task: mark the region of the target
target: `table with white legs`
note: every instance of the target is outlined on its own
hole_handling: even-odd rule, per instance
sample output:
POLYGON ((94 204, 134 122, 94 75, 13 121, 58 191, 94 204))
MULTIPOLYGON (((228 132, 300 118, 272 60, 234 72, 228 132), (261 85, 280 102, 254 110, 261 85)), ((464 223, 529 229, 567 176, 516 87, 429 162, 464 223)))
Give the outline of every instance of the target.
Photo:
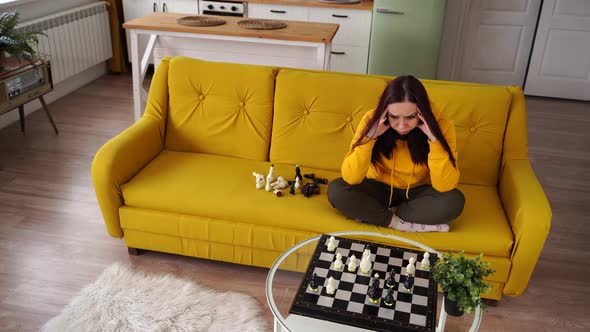
MULTIPOLYGON (((274 332, 288 331, 297 332, 301 331, 310 332, 324 332, 328 331, 349 332, 364 332, 369 330, 315 318, 289 313, 290 308, 303 277, 303 273, 293 272, 294 269, 304 270, 310 262, 310 258, 322 235, 318 235, 294 245, 280 256, 271 267, 266 280, 266 295, 268 304, 274 317, 274 332)), ((361 237, 371 242, 371 237, 392 239, 416 249, 439 255, 437 251, 421 243, 393 235, 370 232, 351 231, 330 233, 331 235, 355 239, 361 237)), ((483 315, 479 306, 474 313, 457 318, 461 324, 470 324, 469 332, 477 332, 483 315)), ((444 297, 441 293, 438 299, 440 303, 440 312, 436 326, 436 332, 443 332, 447 323, 447 314, 444 309, 444 297)), ((457 319, 453 317, 449 319, 457 319)))
POLYGON ((244 18, 232 17, 222 17, 227 22, 223 25, 204 27, 183 26, 176 21, 188 14, 162 13, 155 13, 124 23, 123 28, 130 30, 130 41, 133 83, 134 113, 136 122, 141 117, 147 98, 147 93, 141 86, 152 55, 155 67, 164 56, 185 56, 203 60, 318 70, 328 70, 330 65, 331 43, 339 27, 339 24, 287 21, 287 28, 276 30, 252 30, 241 28, 237 23, 244 18), (144 55, 140 59, 138 39, 139 35, 150 35, 144 55))

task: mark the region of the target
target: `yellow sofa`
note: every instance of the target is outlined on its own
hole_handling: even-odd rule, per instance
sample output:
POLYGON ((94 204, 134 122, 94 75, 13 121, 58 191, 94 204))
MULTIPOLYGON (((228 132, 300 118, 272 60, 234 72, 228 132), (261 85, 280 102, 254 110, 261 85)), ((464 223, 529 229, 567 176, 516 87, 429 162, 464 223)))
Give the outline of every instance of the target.
MULTIPOLYGON (((525 290, 550 229, 551 209, 528 160, 525 102, 521 88, 425 80, 425 85, 433 102, 455 121, 461 178, 459 187, 467 197, 463 214, 452 222, 450 233, 405 233, 356 222, 341 215, 327 202, 325 185, 319 195, 308 199, 301 194, 279 198, 263 190, 256 190, 252 171, 266 174, 272 162, 275 166, 275 174, 293 179, 295 163, 301 165, 303 173, 313 173, 330 180, 340 176, 339 167, 361 117, 376 105, 389 77, 335 73, 200 61, 182 57, 164 58, 153 76, 145 113, 139 121, 108 142, 97 152, 92 167, 92 175, 98 200, 109 235, 124 239, 128 247, 158 251, 269 268, 280 254, 294 244, 320 233, 351 230, 379 232, 400 235, 444 252, 464 250, 466 254, 483 254, 497 271, 489 280, 494 285, 487 298, 500 299, 502 295, 519 295, 525 290)), ((294 258, 289 263, 294 270, 306 269, 305 259, 294 258)))

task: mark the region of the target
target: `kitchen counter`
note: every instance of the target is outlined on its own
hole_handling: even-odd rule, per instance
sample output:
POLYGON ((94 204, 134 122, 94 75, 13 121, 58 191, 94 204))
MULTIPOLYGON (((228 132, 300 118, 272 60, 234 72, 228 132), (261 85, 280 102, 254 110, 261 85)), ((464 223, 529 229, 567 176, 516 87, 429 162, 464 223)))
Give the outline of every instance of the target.
POLYGON ((335 4, 323 3, 318 0, 241 0, 242 2, 271 4, 300 6, 313 7, 338 8, 348 9, 363 10, 367 10, 372 11, 373 7, 373 0, 363 0, 359 3, 355 4, 335 4))
POLYGON ((202 34, 222 35, 229 36, 258 38, 279 40, 330 43, 339 28, 339 24, 292 21, 282 21, 288 24, 286 28, 274 30, 254 30, 242 28, 237 25, 237 22, 246 19, 241 17, 217 16, 213 17, 222 19, 227 22, 223 25, 207 27, 194 27, 181 25, 177 23, 177 19, 186 16, 186 14, 166 13, 156 13, 132 20, 123 24, 124 29, 152 30, 157 31, 180 32, 202 34))
POLYGON ((339 28, 339 24, 292 21, 281 20, 289 25, 285 28, 273 30, 254 30, 241 28, 236 23, 247 18, 238 17, 214 16, 227 21, 223 25, 207 27, 184 26, 177 23, 177 19, 186 16, 186 14, 169 13, 157 13, 134 19, 123 24, 123 27, 129 31, 132 69, 134 109, 135 121, 139 120, 144 109, 148 94, 142 84, 151 58, 156 67, 161 59, 167 56, 185 56, 210 61, 237 63, 318 70, 329 70, 332 40, 339 28), (142 55, 139 47, 142 42, 148 42, 142 55))

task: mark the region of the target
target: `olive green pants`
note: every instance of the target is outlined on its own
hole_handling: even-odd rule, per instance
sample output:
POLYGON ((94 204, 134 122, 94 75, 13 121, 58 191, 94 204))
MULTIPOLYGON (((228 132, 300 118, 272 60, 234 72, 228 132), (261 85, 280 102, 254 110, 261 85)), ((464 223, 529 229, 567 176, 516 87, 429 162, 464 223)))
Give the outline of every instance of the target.
POLYGON ((419 186, 410 189, 408 194, 409 200, 405 197, 406 190, 393 188, 392 204, 388 207, 390 192, 390 187, 384 183, 371 179, 365 179, 362 183, 355 185, 350 185, 341 178, 337 178, 330 183, 328 189, 328 199, 332 206, 348 217, 375 225, 387 227, 390 223, 393 215, 393 208, 397 207, 397 215, 405 221, 423 224, 438 224, 449 223, 460 215, 463 209, 465 201, 463 193, 457 189, 446 192, 439 192, 430 185, 419 186))

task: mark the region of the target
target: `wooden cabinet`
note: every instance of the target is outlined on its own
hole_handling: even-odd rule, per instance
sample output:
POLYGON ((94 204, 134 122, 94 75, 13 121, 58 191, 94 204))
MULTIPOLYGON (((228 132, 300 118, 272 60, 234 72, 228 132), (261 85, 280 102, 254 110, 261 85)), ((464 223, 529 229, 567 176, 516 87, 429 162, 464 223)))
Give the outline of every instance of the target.
POLYGON ((332 52, 330 68, 331 71, 362 73, 366 73, 368 57, 372 12, 367 10, 359 10, 335 8, 309 7, 254 3, 250 2, 248 5, 248 17, 253 18, 288 20, 313 22, 328 23, 336 23, 340 25, 339 29, 332 42, 332 52))
MULTIPOLYGON (((123 10, 124 20, 127 21, 153 13, 161 12, 182 13, 198 15, 198 0, 123 0, 123 10)), ((144 35, 140 35, 138 39, 140 56, 142 56, 146 48, 148 40, 148 36, 144 35)), ((127 38, 127 49, 130 50, 130 39, 129 32, 126 32, 127 38)), ((128 56, 130 62, 131 60, 131 52, 128 50, 128 56)), ((152 65, 154 60, 149 60, 152 65)))

